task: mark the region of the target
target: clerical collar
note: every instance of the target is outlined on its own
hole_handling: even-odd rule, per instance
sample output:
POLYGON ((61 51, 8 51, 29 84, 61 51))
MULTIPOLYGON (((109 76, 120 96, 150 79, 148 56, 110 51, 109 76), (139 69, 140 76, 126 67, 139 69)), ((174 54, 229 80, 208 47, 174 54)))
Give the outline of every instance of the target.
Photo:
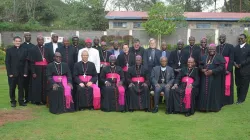
POLYGON ((166 69, 166 67, 162 67, 161 65, 161 71, 165 71, 166 69))
POLYGON ((25 42, 26 44, 30 44, 30 42, 25 42))
POLYGON ((86 63, 85 64, 89 61, 82 61, 82 63, 86 63))
POLYGON ((13 46, 18 49, 21 47, 19 46, 13 46))
POLYGON ((56 65, 57 63, 57 65, 60 64, 62 63, 60 62, 58 62, 54 61, 56 65))
POLYGON ((240 45, 240 48, 243 48, 245 46, 246 42, 245 43, 240 45))
POLYGON ((39 46, 41 48, 44 46, 41 46, 43 45, 39 46))
POLYGON ((142 66, 140 65, 136 65, 136 68, 140 68, 142 66))

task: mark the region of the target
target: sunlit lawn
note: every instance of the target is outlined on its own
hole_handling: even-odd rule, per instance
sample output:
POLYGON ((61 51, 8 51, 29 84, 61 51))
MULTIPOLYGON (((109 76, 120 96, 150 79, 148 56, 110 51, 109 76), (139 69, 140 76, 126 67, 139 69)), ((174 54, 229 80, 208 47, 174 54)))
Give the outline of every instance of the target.
POLYGON ((191 140, 250 140, 250 99, 249 95, 245 103, 240 105, 232 105, 224 107, 219 113, 201 113, 197 112, 192 116, 188 118, 182 115, 167 115, 164 113, 165 109, 163 108, 156 114, 142 112, 126 113, 106 113, 99 111, 84 111, 59 115, 52 115, 45 106, 35 106, 30 104, 26 107, 20 107, 18 106, 14 109, 10 107, 7 82, 6 72, 3 70, 0 71, 0 111, 27 110, 27 109, 31 110, 32 119, 21 121, 7 123, 0 127, 0 140, 55 140, 59 139, 86 140, 137 140, 151 140, 156 139, 167 140, 165 139, 174 140, 191 140))

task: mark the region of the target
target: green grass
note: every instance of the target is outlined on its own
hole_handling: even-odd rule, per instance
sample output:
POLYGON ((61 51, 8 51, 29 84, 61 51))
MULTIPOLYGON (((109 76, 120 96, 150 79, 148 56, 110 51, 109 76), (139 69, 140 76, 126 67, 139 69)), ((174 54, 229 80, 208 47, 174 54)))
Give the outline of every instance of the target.
POLYGON ((1 70, 0 73, 0 111, 5 110, 11 111, 21 109, 28 109, 32 110, 33 119, 23 121, 6 123, 6 124, 0 127, 0 140, 59 140, 57 139, 75 140, 81 139, 86 140, 110 140, 114 139, 125 140, 156 140, 160 139, 165 140, 165 139, 172 140, 250 140, 250 99, 249 95, 245 103, 240 105, 232 105, 224 107, 219 113, 203 113, 197 112, 191 117, 187 118, 182 115, 165 115, 163 108, 156 114, 142 112, 126 113, 118 113, 114 112, 110 113, 106 113, 99 111, 86 111, 56 115, 51 114, 45 106, 40 106, 28 105, 28 107, 18 107, 13 110, 10 106, 8 92, 7 79, 5 71, 1 70))

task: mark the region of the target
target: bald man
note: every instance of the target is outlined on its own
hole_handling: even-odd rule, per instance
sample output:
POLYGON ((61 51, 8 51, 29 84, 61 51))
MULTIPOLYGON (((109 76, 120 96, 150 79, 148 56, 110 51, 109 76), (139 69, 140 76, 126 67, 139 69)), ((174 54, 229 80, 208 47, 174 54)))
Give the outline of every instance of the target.
POLYGON ((46 72, 47 77, 49 82, 48 87, 48 93, 49 111, 54 114, 59 114, 67 112, 71 112, 74 111, 74 106, 73 99, 71 93, 73 87, 72 86, 72 78, 71 73, 67 64, 63 62, 61 62, 62 57, 60 53, 58 52, 56 52, 54 58, 54 62, 48 64, 46 72))
POLYGON ((126 93, 128 101, 128 108, 130 112, 133 112, 135 110, 144 110, 145 112, 149 112, 150 102, 149 86, 148 86, 150 83, 150 78, 149 80, 150 75, 148 71, 143 67, 142 62, 142 57, 139 55, 137 55, 136 58, 136 65, 129 67, 127 76, 129 86, 128 87, 127 93, 126 93))
POLYGON ((75 59, 76 51, 74 47, 70 46, 70 43, 69 38, 65 37, 63 39, 63 46, 56 49, 56 52, 60 52, 60 53, 62 56, 62 62, 66 62, 64 63, 68 64, 70 70, 73 75, 73 70, 75 62, 75 59))
POLYGON ((164 56, 168 58, 169 58, 170 54, 170 53, 167 49, 167 43, 166 42, 162 42, 161 45, 161 49, 162 55, 160 56, 164 56))
POLYGON ((95 65, 93 62, 88 61, 89 54, 87 50, 83 50, 81 53, 81 56, 82 60, 74 65, 74 82, 75 82, 77 86, 76 87, 77 89, 75 97, 75 102, 76 110, 80 110, 89 109, 89 110, 98 109, 100 108, 100 89, 94 84, 96 83, 98 79, 98 75, 96 70, 95 65))
POLYGON ((174 85, 171 90, 170 93, 169 101, 168 112, 169 114, 176 113, 183 113, 187 117, 195 113, 195 97, 198 95, 199 91, 199 70, 196 66, 195 68, 195 62, 193 58, 189 58, 187 63, 187 67, 183 67, 178 75, 175 80, 174 85))
MULTIPOLYGON (((200 51, 200 47, 195 45, 195 37, 191 36, 189 38, 189 45, 185 47, 184 46, 184 51, 185 51, 187 52, 189 57, 187 59, 190 57, 194 58, 196 63, 196 66, 198 66, 200 57, 200 53, 199 55, 200 51)), ((187 60, 186 61, 187 63, 187 60)))
POLYGON ((30 61, 31 65, 31 69, 32 77, 31 81, 32 83, 30 95, 30 101, 34 104, 40 105, 41 104, 45 104, 46 102, 46 87, 47 83, 46 72, 46 67, 48 63, 50 50, 49 49, 49 48, 44 47, 44 40, 43 36, 38 36, 37 39, 37 45, 34 47, 30 49, 28 59, 30 61))

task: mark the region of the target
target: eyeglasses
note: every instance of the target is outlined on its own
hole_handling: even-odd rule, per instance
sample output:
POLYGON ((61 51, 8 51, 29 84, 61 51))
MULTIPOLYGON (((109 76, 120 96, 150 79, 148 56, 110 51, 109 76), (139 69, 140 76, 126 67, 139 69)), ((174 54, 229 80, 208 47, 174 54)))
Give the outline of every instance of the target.
POLYGON ((62 57, 60 56, 54 56, 60 58, 62 57))

